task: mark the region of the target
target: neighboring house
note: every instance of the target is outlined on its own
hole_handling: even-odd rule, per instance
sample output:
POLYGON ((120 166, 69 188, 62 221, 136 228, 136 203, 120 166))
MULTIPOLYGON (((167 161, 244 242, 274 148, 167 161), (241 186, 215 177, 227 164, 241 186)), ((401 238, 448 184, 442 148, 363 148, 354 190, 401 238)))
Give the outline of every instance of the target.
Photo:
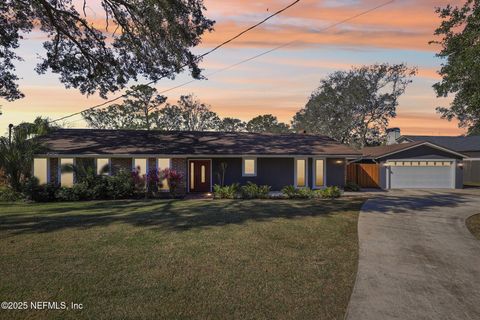
POLYGON ((180 188, 186 192, 211 192, 213 184, 220 184, 223 177, 225 185, 236 183, 244 184, 249 181, 254 183, 270 185, 274 191, 288 185, 299 187, 321 188, 332 185, 343 186, 346 180, 346 158, 359 157, 360 153, 327 137, 307 134, 274 134, 207 132, 170 132, 135 130, 60 129, 39 138, 46 148, 45 153, 36 155, 34 162, 34 175, 38 177, 42 183, 50 182, 68 186, 74 184, 75 178, 71 172, 62 172, 61 168, 66 164, 79 164, 92 166, 100 173, 101 167, 107 167, 110 174, 114 174, 120 170, 130 170, 139 167, 142 174, 154 169, 172 168, 184 174, 184 181, 180 188))
POLYGON ((426 141, 414 142, 373 147, 367 147, 362 150, 363 155, 348 166, 348 175, 347 180, 356 182, 363 187, 375 187, 385 189, 398 189, 419 188, 423 189, 427 188, 431 189, 444 188, 463 188, 462 161, 465 156, 463 154, 426 141))
POLYGON ((388 130, 387 137, 387 144, 394 144, 423 141, 426 141, 463 154, 467 156, 463 160, 463 167, 464 185, 473 185, 480 186, 480 135, 468 136, 431 136, 409 135, 400 135, 400 128, 393 128, 388 130))

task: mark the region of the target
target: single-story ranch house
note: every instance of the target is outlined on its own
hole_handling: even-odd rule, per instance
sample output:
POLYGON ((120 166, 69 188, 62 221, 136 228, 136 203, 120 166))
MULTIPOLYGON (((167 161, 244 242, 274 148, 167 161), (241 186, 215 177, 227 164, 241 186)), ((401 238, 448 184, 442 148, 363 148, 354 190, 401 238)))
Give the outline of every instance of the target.
POLYGON ((171 132, 135 130, 63 129, 59 129, 39 138, 46 150, 34 158, 34 175, 43 183, 50 182, 68 186, 73 185, 75 178, 72 172, 61 172, 65 164, 80 164, 94 166, 100 174, 100 169, 108 166, 110 174, 114 174, 120 170, 131 170, 140 166, 141 175, 153 168, 161 170, 168 167, 183 173, 185 178, 179 189, 185 192, 211 192, 213 184, 221 183, 222 167, 226 167, 223 177, 225 185, 236 183, 244 184, 249 181, 254 183, 270 185, 273 190, 280 190, 283 186, 292 185, 300 187, 322 188, 329 185, 341 186, 345 185, 347 159, 360 157, 361 153, 324 136, 305 134, 265 134, 238 132, 171 132))

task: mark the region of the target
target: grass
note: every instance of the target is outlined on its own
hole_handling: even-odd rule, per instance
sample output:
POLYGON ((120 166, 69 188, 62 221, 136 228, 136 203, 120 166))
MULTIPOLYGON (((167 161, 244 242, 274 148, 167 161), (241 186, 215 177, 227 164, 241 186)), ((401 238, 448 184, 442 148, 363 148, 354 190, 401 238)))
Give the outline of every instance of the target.
POLYGON ((0 318, 17 319, 164 319, 226 319, 342 319, 353 287, 358 257, 357 222, 361 200, 341 199, 333 201, 260 200, 256 201, 222 200, 215 201, 201 200, 113 201, 39 204, 2 204, 0 214, 0 296, 2 301, 59 301, 81 303, 83 310, 0 311, 0 318))
POLYGON ((470 216, 471 217, 467 218, 466 223, 467 227, 472 234, 478 239, 480 240, 480 213, 470 216))

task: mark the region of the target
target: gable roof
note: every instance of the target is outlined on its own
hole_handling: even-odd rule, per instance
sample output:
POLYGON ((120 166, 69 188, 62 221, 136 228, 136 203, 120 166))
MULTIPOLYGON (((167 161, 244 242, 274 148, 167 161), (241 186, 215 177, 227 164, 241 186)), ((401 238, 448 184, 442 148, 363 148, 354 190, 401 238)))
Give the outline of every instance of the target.
POLYGON ((403 135, 396 139, 399 141, 409 141, 413 142, 420 141, 427 141, 432 143, 455 151, 464 152, 480 152, 480 135, 468 136, 427 136, 407 135, 403 135))
POLYGON ((326 136, 307 134, 267 134, 239 132, 215 132, 120 130, 84 129, 59 129, 37 139, 45 145, 47 155, 140 155, 290 155, 346 155, 359 156, 361 153, 326 136))
POLYGON ((364 158, 372 158, 374 159, 390 155, 410 149, 425 145, 431 147, 448 152, 454 154, 458 156, 465 157, 465 155, 461 153, 455 151, 435 144, 427 141, 416 141, 414 142, 402 143, 396 144, 373 147, 366 147, 362 149, 362 153, 364 158))

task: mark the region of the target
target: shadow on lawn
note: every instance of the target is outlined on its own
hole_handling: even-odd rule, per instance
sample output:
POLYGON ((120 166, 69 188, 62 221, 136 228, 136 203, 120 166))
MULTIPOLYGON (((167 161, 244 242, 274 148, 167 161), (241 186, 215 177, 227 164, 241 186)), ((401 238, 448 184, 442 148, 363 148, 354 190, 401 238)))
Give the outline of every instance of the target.
MULTIPOLYGON (((12 234, 51 232, 71 228, 88 228, 109 225, 115 223, 124 223, 136 226, 182 231, 197 228, 243 223, 247 221, 265 221, 277 218, 293 219, 311 216, 327 216, 331 214, 353 210, 359 210, 363 200, 346 198, 334 201, 268 200, 223 200, 208 201, 203 200, 125 201, 110 201, 20 205, 20 210, 18 204, 5 205, 1 208, 7 214, 0 214, 0 232, 12 234), (14 212, 22 210, 19 214, 14 212)), ((374 211, 385 213, 406 213, 411 210, 421 210, 431 208, 448 206, 453 207, 458 206, 469 201, 468 195, 457 193, 422 192, 418 194, 392 194, 376 196, 374 211)))
POLYGON ((218 200, 213 201, 197 200, 131 201, 117 201, 87 202, 47 204, 38 205, 34 204, 24 205, 21 213, 14 213, 18 204, 4 206, 4 214, 0 214, 0 231, 9 234, 40 233, 72 228, 87 228, 105 226, 115 223, 125 223, 136 226, 175 230, 180 231, 196 228, 234 224, 240 224, 250 220, 259 222, 277 218, 293 219, 311 216, 327 216, 331 214, 353 210, 358 211, 363 201, 360 199, 330 201, 315 201, 251 200, 218 200))
POLYGON ((387 195, 380 195, 373 201, 366 203, 364 208, 377 212, 386 213, 407 213, 415 210, 416 212, 440 207, 456 207, 471 201, 471 195, 453 192, 423 191, 412 191, 406 194, 399 192, 393 192, 387 195))

